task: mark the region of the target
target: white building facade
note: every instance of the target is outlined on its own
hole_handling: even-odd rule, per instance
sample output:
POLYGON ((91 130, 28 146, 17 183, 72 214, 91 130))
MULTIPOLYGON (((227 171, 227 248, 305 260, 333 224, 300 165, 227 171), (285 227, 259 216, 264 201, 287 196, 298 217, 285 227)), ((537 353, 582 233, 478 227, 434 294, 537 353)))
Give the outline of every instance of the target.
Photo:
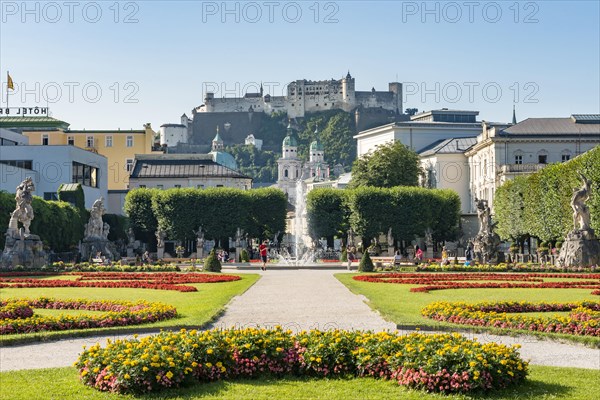
MULTIPOLYGON (((31 177, 36 187, 35 195, 42 197, 46 200, 56 200, 59 187, 64 183, 81 183, 85 197, 85 206, 90 209, 95 200, 101 197, 107 200, 108 194, 107 178, 108 174, 108 166, 106 157, 74 146, 14 145, 7 146, 0 146, 0 190, 4 190, 10 193, 15 193, 16 187, 27 177, 31 177)), ((112 213, 120 213, 120 210, 108 210, 112 213)))

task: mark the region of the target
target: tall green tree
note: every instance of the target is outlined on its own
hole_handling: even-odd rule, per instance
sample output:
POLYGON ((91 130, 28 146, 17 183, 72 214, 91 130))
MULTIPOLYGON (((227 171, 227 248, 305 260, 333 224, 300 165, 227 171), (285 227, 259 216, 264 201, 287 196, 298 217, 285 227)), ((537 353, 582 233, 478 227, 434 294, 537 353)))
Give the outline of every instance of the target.
POLYGON ((355 160, 352 169, 352 179, 349 185, 350 189, 365 186, 381 187, 388 188, 396 186, 417 186, 420 172, 419 158, 418 154, 398 141, 377 147, 374 152, 366 154, 355 160))
POLYGON ((336 236, 340 237, 344 236, 348 228, 349 212, 346 201, 346 196, 347 192, 343 190, 327 188, 323 188, 310 191, 307 196, 307 205, 308 227, 310 236, 314 238, 327 237, 328 243, 333 244, 333 238, 336 236))
POLYGON ((124 210, 128 216, 130 226, 134 231, 136 238, 144 242, 155 244, 156 240, 155 235, 158 225, 157 220, 152 208, 152 198, 161 191, 157 189, 140 188, 138 189, 130 190, 125 197, 124 210))

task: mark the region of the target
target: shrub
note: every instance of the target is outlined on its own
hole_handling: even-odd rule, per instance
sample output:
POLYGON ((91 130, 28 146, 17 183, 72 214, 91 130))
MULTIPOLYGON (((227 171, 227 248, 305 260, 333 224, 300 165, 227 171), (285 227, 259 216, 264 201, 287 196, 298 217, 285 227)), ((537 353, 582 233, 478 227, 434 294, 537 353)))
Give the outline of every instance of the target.
POLYGON ((358 269, 361 272, 371 272, 374 270, 374 266, 372 261, 369 255, 368 251, 363 254, 363 256, 360 261, 358 269))
POLYGON ((345 262, 349 261, 348 260, 347 252, 347 248, 345 247, 344 247, 341 254, 340 261, 345 262))
POLYGON ((246 249, 242 249, 240 256, 241 260, 239 261, 244 262, 249 262, 250 260, 249 254, 248 253, 246 249))
POLYGON ((221 272, 222 267, 221 263, 218 259, 215 252, 215 249, 213 248, 210 253, 209 256, 205 259, 204 266, 204 270, 208 272, 221 272))

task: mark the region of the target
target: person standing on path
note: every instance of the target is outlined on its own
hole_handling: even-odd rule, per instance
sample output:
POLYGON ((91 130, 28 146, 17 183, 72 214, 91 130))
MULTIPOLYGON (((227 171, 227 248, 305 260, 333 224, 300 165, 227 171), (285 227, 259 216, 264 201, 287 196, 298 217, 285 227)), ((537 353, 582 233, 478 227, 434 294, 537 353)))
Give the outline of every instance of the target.
POLYGON ((259 253, 262 264, 261 270, 266 271, 266 265, 268 257, 267 254, 267 245, 268 241, 266 240, 264 241, 263 241, 259 247, 259 253))

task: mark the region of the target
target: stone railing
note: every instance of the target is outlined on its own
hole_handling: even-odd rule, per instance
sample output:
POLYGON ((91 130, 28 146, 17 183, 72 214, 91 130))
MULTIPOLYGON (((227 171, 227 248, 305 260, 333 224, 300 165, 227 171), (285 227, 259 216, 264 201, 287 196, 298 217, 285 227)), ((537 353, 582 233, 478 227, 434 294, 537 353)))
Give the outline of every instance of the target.
POLYGON ((549 164, 529 163, 527 164, 504 164, 500 166, 499 172, 500 174, 519 173, 533 173, 539 171, 549 164))

